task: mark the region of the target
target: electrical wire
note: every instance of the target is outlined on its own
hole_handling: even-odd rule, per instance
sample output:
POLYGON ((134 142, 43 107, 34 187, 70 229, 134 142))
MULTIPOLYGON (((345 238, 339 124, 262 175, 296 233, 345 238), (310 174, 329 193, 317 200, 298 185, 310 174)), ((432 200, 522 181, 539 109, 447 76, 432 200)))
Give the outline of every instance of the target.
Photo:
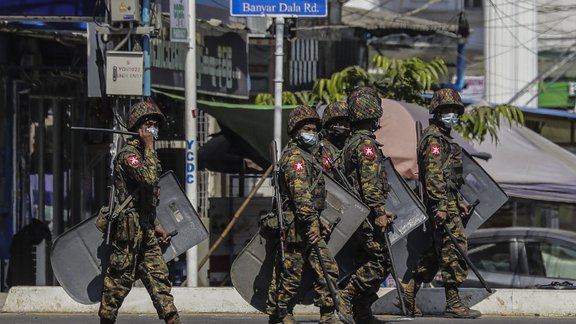
POLYGON ((528 100, 524 105, 527 106, 537 97, 543 92, 551 85, 559 79, 564 76, 566 72, 576 65, 576 61, 573 61, 572 63, 559 74, 551 80, 546 83, 545 83, 543 87, 537 89, 537 93, 528 100))
POLYGON ((116 51, 120 49, 130 38, 132 33, 132 29, 134 28, 130 28, 129 27, 128 32, 124 38, 115 46, 113 50, 116 51))
POLYGON ((496 6, 492 0, 487 0, 495 10, 495 14, 499 17, 500 17, 500 20, 502 23, 506 28, 510 34, 519 44, 519 45, 523 47, 530 52, 536 55, 538 55, 538 53, 533 50, 534 49, 529 48, 523 43, 520 40, 515 34, 515 33, 511 31, 509 27, 508 28, 506 24, 504 21, 500 16, 500 12, 499 14, 500 9, 496 6))
POLYGON ((410 11, 402 14, 402 16, 411 16, 425 10, 431 6, 439 2, 444 1, 442 0, 430 0, 425 4, 420 7, 410 11))
MULTIPOLYGON (((368 10, 360 8, 352 7, 359 10, 365 10, 365 12, 361 13, 353 13, 350 15, 354 15, 359 16, 354 18, 356 20, 360 20, 365 17, 373 11, 376 11, 380 9, 384 8, 384 6, 391 2, 392 2, 392 0, 388 0, 380 3, 376 5, 377 6, 373 8, 368 10)), ((370 3, 375 4, 374 2, 365 0, 366 1, 370 3)), ((397 17, 393 18, 396 19, 396 18, 397 17)))
MULTIPOLYGON (((484 58, 484 61, 498 57, 506 54, 514 50, 520 46, 524 44, 522 43, 518 44, 520 45, 514 46, 510 46, 509 45, 510 49, 484 58)), ((548 29, 548 30, 538 33, 537 35, 526 41, 526 43, 534 41, 539 39, 539 37, 543 35, 541 34, 547 33, 550 28, 553 28, 557 26, 566 20, 566 19, 570 17, 568 16, 563 19, 559 21, 553 26, 548 29)), ((502 44, 499 46, 503 47, 507 47, 507 45, 502 44)), ((534 54, 538 54, 532 51, 530 51, 534 54)), ((492 2, 491 0, 488 1, 492 2)))
POLYGON ((219 7, 223 9, 229 10, 229 7, 218 2, 219 1, 213 0, 211 0, 209 1, 215 4, 219 7))

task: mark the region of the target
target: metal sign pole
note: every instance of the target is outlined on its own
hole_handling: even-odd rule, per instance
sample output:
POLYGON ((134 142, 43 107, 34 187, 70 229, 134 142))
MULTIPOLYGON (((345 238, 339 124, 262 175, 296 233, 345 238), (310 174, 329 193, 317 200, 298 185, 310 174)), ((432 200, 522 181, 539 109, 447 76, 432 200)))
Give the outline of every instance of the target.
POLYGON ((283 70, 283 54, 284 18, 282 17, 276 17, 276 35, 275 58, 275 68, 274 91, 274 138, 277 148, 276 152, 277 152, 276 160, 277 162, 280 158, 282 147, 281 136, 282 138, 282 104, 283 70))

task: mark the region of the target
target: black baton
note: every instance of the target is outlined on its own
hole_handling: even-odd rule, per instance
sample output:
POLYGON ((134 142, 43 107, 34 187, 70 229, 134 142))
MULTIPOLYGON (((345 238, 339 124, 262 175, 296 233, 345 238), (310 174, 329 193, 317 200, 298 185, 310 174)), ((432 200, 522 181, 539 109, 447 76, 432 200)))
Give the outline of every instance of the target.
POLYGON ((448 224, 443 224, 444 229, 447 234, 450 238, 452 242, 456 247, 459 253, 464 259, 467 264, 472 270, 477 277, 480 281, 487 292, 492 293, 493 293, 493 290, 489 287, 488 286, 484 279, 480 274, 469 258, 467 254, 462 250, 462 248, 459 243, 453 235, 447 225, 448 224))

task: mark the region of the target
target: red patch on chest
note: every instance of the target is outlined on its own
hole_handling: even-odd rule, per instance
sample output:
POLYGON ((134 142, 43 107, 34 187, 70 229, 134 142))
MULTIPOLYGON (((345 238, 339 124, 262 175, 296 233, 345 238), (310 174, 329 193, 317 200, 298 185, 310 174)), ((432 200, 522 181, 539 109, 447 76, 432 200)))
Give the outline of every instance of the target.
POLYGON ((323 164, 325 171, 330 172, 332 169, 333 160, 331 156, 324 156, 323 159, 323 164))
POLYGON ((296 161, 298 162, 294 162, 293 167, 295 171, 300 172, 304 172, 305 168, 304 162, 302 161, 296 161))

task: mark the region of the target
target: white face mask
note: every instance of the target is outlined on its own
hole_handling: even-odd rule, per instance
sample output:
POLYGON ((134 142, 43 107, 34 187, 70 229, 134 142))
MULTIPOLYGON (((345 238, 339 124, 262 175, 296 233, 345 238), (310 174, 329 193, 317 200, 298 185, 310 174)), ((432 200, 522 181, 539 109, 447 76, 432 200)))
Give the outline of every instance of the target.
POLYGON ((156 139, 157 139, 159 134, 159 130, 158 129, 154 127, 149 127, 151 128, 147 128, 146 130, 151 133, 155 140, 156 139))
POLYGON ((449 113, 445 114, 442 114, 440 119, 447 128, 451 128, 456 124, 458 123, 459 119, 459 117, 457 113, 449 113))
POLYGON ((318 134, 316 133, 311 133, 301 132, 299 135, 300 141, 304 144, 308 146, 312 146, 317 144, 318 140, 318 134))

